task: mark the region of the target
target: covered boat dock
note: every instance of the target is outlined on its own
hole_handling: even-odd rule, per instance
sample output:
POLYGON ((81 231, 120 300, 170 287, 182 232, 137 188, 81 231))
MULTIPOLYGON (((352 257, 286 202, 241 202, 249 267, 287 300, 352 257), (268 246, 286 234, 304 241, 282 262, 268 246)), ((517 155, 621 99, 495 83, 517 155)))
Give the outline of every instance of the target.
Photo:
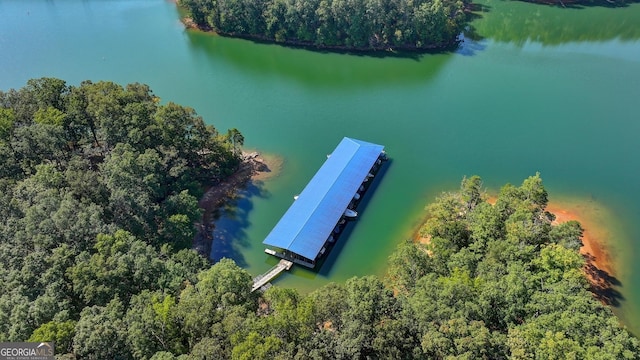
POLYGON ((386 157, 383 146, 345 137, 338 145, 262 243, 277 249, 265 249, 266 253, 312 268, 316 265, 317 261, 322 258, 335 241, 347 220, 358 215, 355 211, 361 197, 367 189, 386 157))

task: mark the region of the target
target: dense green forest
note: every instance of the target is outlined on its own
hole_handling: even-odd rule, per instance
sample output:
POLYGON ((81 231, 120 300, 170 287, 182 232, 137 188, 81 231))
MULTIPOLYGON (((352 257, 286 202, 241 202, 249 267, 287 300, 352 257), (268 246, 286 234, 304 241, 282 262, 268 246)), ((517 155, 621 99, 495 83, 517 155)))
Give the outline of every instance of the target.
POLYGON ((198 283, 198 272, 209 268, 209 262, 190 249, 195 232, 194 224, 202 215, 197 203, 205 185, 214 184, 234 171, 240 160, 236 147, 243 136, 234 128, 224 135, 208 125, 191 109, 171 103, 162 106, 146 85, 130 84, 125 87, 109 82, 84 82, 77 86, 69 86, 60 79, 43 78, 29 81, 24 88, 0 93, 0 341, 55 340, 58 353, 70 352, 81 358, 113 358, 117 353, 126 358, 143 350, 125 340, 128 331, 133 337, 147 326, 144 310, 152 310, 178 296, 188 285, 198 283))
POLYGON ((69 86, 59 79, 31 79, 24 88, 0 93, 0 341, 55 341, 59 359, 578 359, 639 359, 640 343, 621 326, 609 308, 594 298, 583 272, 584 259, 579 253, 582 231, 577 221, 552 226, 553 215, 546 212, 547 193, 538 174, 527 179, 519 186, 505 185, 494 206, 485 201, 480 177, 464 179, 458 192, 444 193, 427 208, 429 217, 420 231, 429 244, 404 241, 390 258, 388 275, 382 279, 372 276, 352 278, 343 284, 330 284, 304 296, 291 289, 272 287, 264 293, 251 293, 252 276, 227 258, 213 265, 189 248, 200 213, 196 200, 202 193, 203 184, 214 183, 235 170, 239 160, 234 145, 241 134, 235 129, 221 135, 190 109, 171 103, 162 106, 147 86, 136 83, 123 87, 106 81, 69 86))
POLYGON ((388 50, 421 50, 450 47, 456 44, 457 38, 466 22, 465 0, 256 0, 179 0, 180 5, 188 11, 190 19, 200 28, 213 30, 221 34, 321 48, 363 50, 367 51, 388 50))

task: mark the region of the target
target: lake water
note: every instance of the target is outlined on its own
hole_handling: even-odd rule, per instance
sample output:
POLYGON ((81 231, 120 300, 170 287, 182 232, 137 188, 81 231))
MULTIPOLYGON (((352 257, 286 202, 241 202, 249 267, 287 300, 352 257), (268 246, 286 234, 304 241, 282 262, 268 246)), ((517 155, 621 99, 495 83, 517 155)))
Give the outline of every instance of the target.
POLYGON ((355 275, 384 274, 388 257, 400 240, 410 237, 424 215, 423 206, 441 192, 456 188, 464 175, 479 174, 491 190, 507 182, 517 183, 540 170, 552 200, 580 201, 606 216, 611 254, 617 265, 618 290, 622 297, 617 314, 636 334, 640 333, 640 193, 638 182, 640 178, 640 115, 640 4, 618 9, 602 8, 562 9, 511 1, 482 0, 485 10, 472 25, 463 46, 457 53, 385 58, 314 52, 184 31, 174 4, 164 0, 80 1, 0 1, 0 89, 21 88, 29 78, 53 76, 75 85, 84 79, 147 83, 161 99, 190 106, 222 131, 235 126, 245 134, 245 146, 282 157, 282 170, 276 177, 248 190, 231 218, 219 225, 233 241, 213 255, 227 254, 255 275, 271 267, 277 261, 263 253, 261 242, 342 137, 348 136, 385 145, 392 160, 355 221, 318 272, 297 268, 278 279, 277 284, 307 291, 331 281, 341 282, 355 275))

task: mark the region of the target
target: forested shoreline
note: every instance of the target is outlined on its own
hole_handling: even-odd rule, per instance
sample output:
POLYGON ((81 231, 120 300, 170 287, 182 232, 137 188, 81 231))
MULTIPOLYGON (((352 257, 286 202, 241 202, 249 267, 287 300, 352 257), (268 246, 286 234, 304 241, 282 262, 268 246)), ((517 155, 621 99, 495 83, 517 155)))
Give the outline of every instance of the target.
POLYGON ((55 341, 58 357, 64 359, 462 359, 639 359, 640 343, 619 322, 610 309, 592 296, 583 269, 585 259, 579 254, 582 230, 576 221, 553 225, 553 215, 545 210, 549 199, 539 174, 528 178, 519 186, 504 185, 494 205, 487 203, 479 176, 463 179, 460 190, 443 194, 427 207, 428 219, 420 231, 427 244, 404 240, 390 258, 387 277, 355 277, 342 284, 330 284, 305 295, 275 286, 263 293, 251 293, 252 276, 227 258, 213 265, 189 248, 200 213, 196 203, 205 183, 220 181, 237 168, 241 133, 234 129, 223 134, 205 123, 193 110, 173 103, 162 105, 146 85, 86 81, 73 87, 59 79, 44 78, 29 81, 24 88, 0 93, 0 341, 55 341))
POLYGON ((235 171, 240 161, 241 133, 234 128, 222 134, 204 122, 193 110, 173 103, 162 105, 146 84, 130 84, 124 87, 110 82, 83 82, 78 86, 69 86, 62 80, 50 78, 28 80, 25 87, 0 93, 0 290, 0 341, 55 341, 58 354, 70 353, 79 358, 129 358, 143 344, 131 345, 122 335, 148 325, 141 317, 146 305, 154 309, 178 296, 187 285, 197 283, 198 273, 210 267, 209 261, 190 249, 195 232, 194 223, 201 219, 201 211, 197 204, 205 186, 214 185, 235 171), (127 311, 136 311, 136 321, 123 317, 127 311))
POLYGON ((346 0, 258 0, 179 0, 179 5, 188 11, 189 22, 201 29, 214 31, 223 35, 253 39, 290 45, 326 49, 353 51, 422 51, 438 49, 449 49, 456 46, 458 37, 466 23, 466 0, 387 0, 383 1, 371 0, 360 1, 346 0))

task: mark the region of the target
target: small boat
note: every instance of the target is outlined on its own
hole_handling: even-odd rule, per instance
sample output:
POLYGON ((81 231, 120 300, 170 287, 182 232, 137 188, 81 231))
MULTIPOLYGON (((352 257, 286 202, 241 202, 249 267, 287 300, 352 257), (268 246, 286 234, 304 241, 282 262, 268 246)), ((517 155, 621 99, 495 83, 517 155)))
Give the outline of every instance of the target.
POLYGON ((351 209, 346 209, 344 213, 344 216, 352 218, 354 218, 358 216, 357 212, 351 209))

